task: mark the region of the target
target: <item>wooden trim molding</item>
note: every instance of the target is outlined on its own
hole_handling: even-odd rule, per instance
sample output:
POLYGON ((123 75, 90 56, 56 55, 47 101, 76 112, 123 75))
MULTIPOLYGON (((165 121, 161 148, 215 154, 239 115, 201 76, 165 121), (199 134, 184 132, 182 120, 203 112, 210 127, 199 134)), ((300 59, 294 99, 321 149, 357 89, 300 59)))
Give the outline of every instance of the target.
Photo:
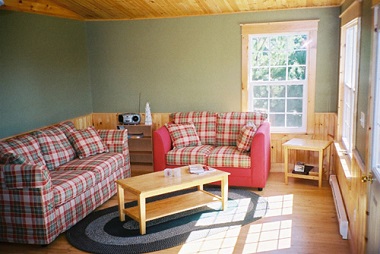
MULTIPOLYGON (((355 0, 345 11, 343 11, 339 17, 341 18, 341 26, 343 26, 353 20, 353 19, 361 17, 362 13, 362 1, 355 0)), ((380 0, 376 0, 379 1, 380 3, 380 0)))

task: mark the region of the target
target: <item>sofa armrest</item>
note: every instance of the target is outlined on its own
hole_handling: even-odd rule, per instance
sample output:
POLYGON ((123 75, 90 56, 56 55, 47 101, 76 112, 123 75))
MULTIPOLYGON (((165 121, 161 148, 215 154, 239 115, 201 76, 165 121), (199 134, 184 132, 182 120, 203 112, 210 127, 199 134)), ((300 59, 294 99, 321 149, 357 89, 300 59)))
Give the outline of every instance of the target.
POLYGON ((260 186, 256 186, 262 188, 264 187, 270 170, 271 164, 271 155, 270 132, 270 122, 263 122, 259 127, 254 135, 253 140, 251 146, 251 160, 252 172, 255 177, 259 177, 258 181, 263 184, 260 186))
POLYGON ((5 165, 0 165, 0 182, 3 182, 7 188, 13 189, 34 188, 44 188, 51 180, 49 172, 46 166, 42 166, 26 164, 7 164, 5 165))
POLYGON ((165 126, 162 126, 162 127, 153 132, 153 147, 154 167, 154 171, 160 171, 165 169, 166 167, 166 155, 172 148, 172 144, 169 132, 165 126))
POLYGON ((98 132, 102 140, 109 150, 111 152, 113 152, 122 153, 125 159, 125 161, 128 165, 130 163, 130 159, 128 143, 128 130, 98 130, 98 132))

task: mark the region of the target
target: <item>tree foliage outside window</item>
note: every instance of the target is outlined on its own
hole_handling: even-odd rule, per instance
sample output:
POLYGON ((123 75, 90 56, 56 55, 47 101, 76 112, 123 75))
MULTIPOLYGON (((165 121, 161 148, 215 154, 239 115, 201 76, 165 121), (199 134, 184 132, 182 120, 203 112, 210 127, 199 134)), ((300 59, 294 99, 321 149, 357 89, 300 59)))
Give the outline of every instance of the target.
POLYGON ((249 59, 248 63, 249 73, 249 110, 264 110, 268 112, 270 121, 273 128, 299 129, 305 129, 306 124, 307 76, 307 51, 308 37, 307 33, 299 33, 295 34, 283 34, 255 35, 251 34, 249 37, 249 59))

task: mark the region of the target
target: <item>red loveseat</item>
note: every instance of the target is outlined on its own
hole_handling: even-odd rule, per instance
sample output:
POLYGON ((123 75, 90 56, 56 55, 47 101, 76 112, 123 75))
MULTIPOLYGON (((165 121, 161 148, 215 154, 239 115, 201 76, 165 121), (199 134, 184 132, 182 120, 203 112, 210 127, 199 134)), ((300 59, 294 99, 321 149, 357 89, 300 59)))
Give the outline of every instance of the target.
POLYGON ((153 133, 153 145, 154 171, 160 171, 165 169, 194 164, 201 164, 225 171, 230 173, 229 180, 229 186, 255 187, 262 190, 265 186, 270 169, 270 124, 267 120, 267 114, 260 112, 237 112, 217 113, 204 111, 202 112, 180 112, 172 114, 173 123, 169 124, 158 129, 153 133), (239 136, 247 125, 253 123, 256 131, 250 139, 245 141, 248 149, 242 151, 239 147, 239 136), (179 128, 187 128, 186 124, 194 126, 200 142, 192 142, 192 137, 185 137, 183 132, 176 133, 170 132, 172 126, 179 128), (173 146, 173 138, 176 135, 185 140, 187 145, 180 147, 173 146))

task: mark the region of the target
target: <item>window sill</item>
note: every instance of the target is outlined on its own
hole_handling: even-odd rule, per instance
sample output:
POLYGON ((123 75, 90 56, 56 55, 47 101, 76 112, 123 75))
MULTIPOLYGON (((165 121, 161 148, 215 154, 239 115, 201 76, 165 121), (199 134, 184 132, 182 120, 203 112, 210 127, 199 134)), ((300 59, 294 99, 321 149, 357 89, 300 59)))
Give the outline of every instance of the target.
POLYGON ((335 150, 337 155, 339 159, 340 164, 343 170, 345 176, 349 181, 352 177, 351 170, 351 160, 352 160, 350 156, 347 152, 342 143, 336 142, 334 142, 335 150))

